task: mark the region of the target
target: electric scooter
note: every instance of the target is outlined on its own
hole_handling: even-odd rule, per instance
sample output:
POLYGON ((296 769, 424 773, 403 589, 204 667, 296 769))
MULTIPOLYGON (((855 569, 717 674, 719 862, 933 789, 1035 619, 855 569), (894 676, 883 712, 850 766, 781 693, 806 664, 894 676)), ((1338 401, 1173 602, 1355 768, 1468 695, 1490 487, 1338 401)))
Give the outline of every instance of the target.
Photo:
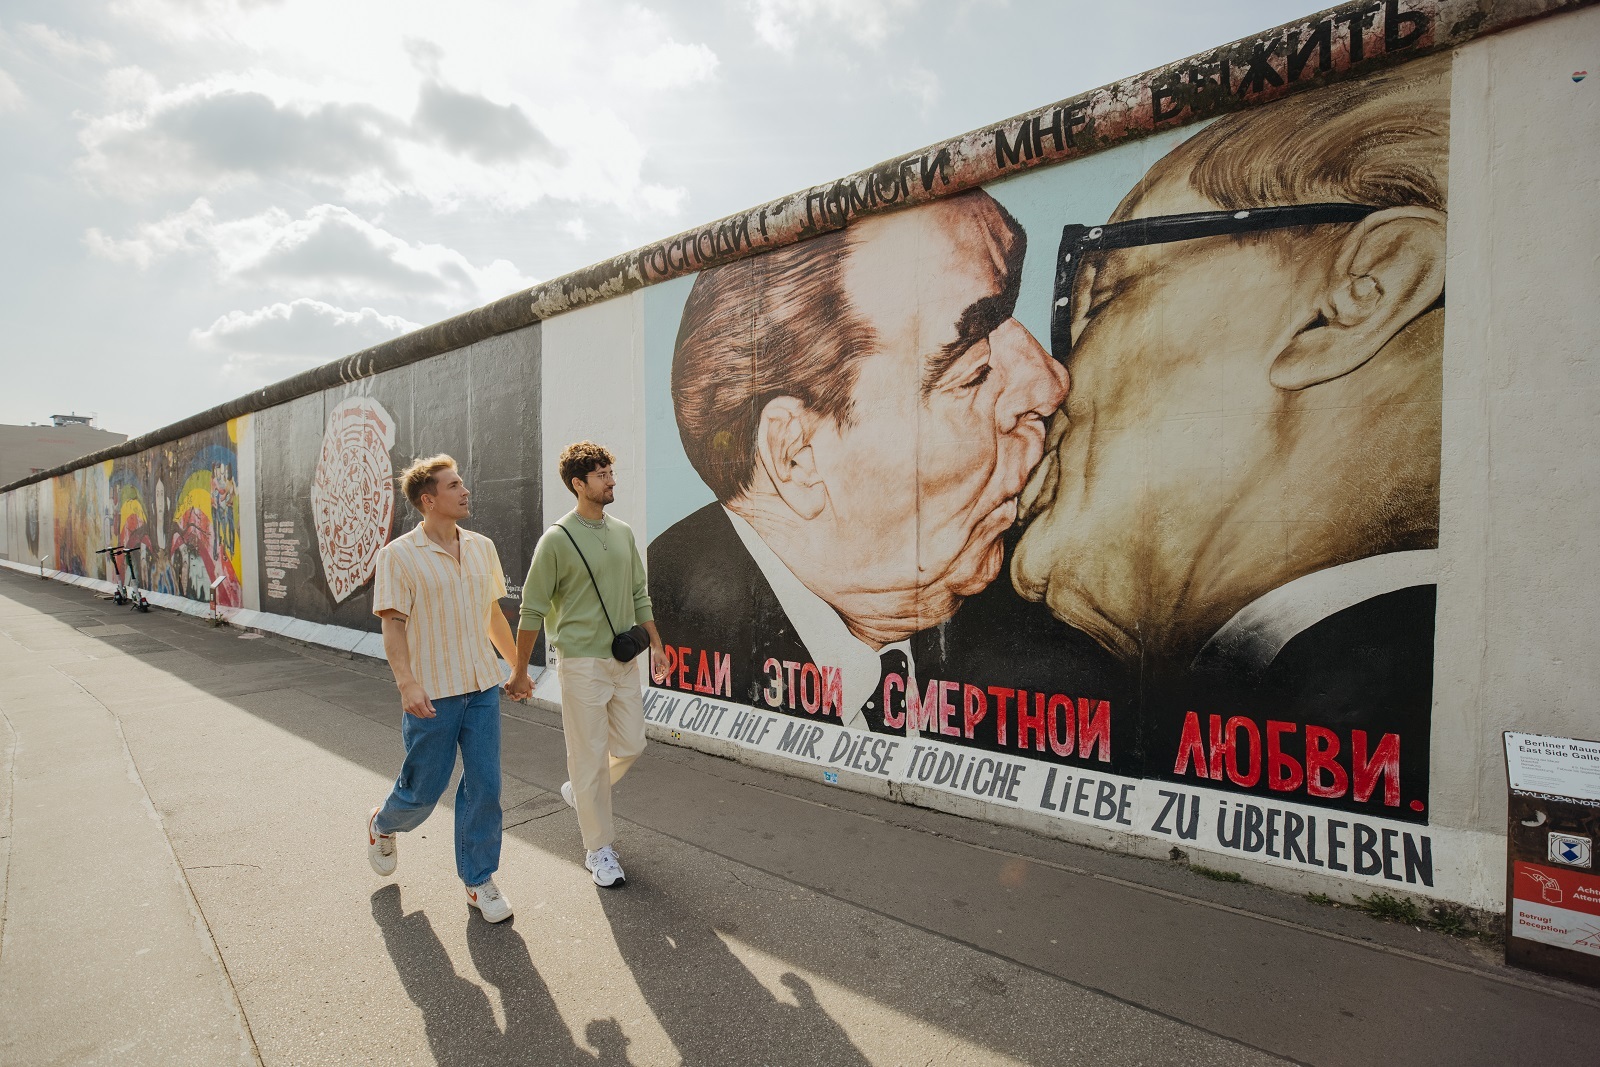
POLYGON ((149 604, 140 585, 135 557, 141 548, 136 546, 120 550, 126 558, 127 584, 124 594, 126 603, 139 612, 149 613, 149 604))
POLYGON ((114 603, 120 606, 127 605, 141 612, 148 612, 149 608, 148 602, 140 588, 133 557, 139 550, 137 547, 129 548, 120 545, 95 551, 97 554, 109 554, 114 569, 117 576, 117 584, 110 596, 114 603))

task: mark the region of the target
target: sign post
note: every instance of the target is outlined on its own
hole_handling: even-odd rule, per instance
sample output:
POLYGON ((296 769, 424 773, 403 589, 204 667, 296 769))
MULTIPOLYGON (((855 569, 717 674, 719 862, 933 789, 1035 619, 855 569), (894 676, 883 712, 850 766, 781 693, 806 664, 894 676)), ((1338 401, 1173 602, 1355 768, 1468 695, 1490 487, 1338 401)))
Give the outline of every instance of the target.
POLYGON ((1600 985, 1600 871, 1596 864, 1596 846, 1600 841, 1600 742, 1506 731, 1504 737, 1509 789, 1507 853, 1506 959, 1509 964, 1592 985, 1600 985))

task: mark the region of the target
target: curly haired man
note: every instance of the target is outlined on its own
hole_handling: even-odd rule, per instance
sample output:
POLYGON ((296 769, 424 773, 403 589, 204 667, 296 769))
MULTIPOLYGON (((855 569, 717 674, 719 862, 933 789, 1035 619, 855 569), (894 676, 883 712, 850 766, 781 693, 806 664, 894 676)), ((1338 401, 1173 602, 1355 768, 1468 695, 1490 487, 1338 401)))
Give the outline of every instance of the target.
POLYGON ((520 699, 532 691, 526 667, 540 629, 549 624, 549 642, 557 651, 569 780, 560 788, 564 800, 576 809, 586 852, 586 866, 600 887, 620 887, 625 877, 615 849, 611 789, 642 752, 645 742, 641 680, 636 664, 613 658, 613 636, 640 624, 649 635, 652 675, 665 677, 665 652, 654 622, 643 563, 630 526, 603 511, 615 498, 614 457, 604 448, 587 440, 568 445, 559 456, 559 477, 576 499, 576 507, 542 535, 536 547, 523 591, 516 652, 508 693, 520 699))

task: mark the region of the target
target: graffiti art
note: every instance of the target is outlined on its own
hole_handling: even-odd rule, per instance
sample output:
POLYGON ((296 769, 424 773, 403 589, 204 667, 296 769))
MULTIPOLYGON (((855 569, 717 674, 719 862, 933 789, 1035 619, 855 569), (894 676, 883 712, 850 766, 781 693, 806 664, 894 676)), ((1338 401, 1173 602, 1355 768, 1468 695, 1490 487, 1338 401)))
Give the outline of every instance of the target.
POLYGON ((321 450, 310 492, 318 546, 327 587, 335 602, 341 602, 372 578, 378 551, 388 542, 394 518, 394 470, 389 456, 395 440, 395 422, 381 404, 369 396, 351 396, 335 405, 328 414, 321 450))
POLYGON ((1365 866, 1377 834, 1404 843, 1404 879, 1432 884, 1429 838, 1407 827, 1427 822, 1440 446, 1449 76, 1440 61, 1425 61, 1155 137, 1151 142, 934 201, 646 290, 646 362, 661 383, 652 439, 650 590, 676 666, 651 713, 770 750, 1115 828, 1130 826, 1322 866, 1334 827, 1355 826, 1365 866), (781 729, 756 730, 749 712, 775 715, 781 729), (747 714, 701 715, 714 702, 747 714))

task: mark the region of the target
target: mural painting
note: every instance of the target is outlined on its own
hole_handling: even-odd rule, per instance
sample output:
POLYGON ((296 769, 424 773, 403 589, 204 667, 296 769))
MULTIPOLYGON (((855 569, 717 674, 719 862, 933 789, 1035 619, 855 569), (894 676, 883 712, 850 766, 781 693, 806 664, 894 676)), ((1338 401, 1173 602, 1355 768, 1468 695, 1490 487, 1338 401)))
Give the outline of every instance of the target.
POLYGON ((342 601, 373 577, 378 551, 387 543, 394 519, 395 470, 389 456, 395 440, 394 421, 374 398, 348 397, 330 410, 311 490, 311 503, 323 573, 334 602, 342 601))
POLYGON ((238 457, 239 419, 110 463, 111 526, 114 543, 140 549, 135 561, 143 588, 199 601, 210 601, 214 582, 219 607, 243 606, 242 547, 239 540, 238 457))
POLYGON ((676 671, 649 701, 653 720, 819 764, 995 802, 1107 829, 1429 889, 1440 866, 1427 825, 1439 475, 1449 91, 1446 60, 1426 60, 909 209, 646 290, 646 361, 651 411, 651 590, 676 671))
POLYGON ((264 611, 376 633, 377 621, 371 614, 371 586, 378 549, 421 519, 396 492, 395 475, 416 457, 445 451, 455 457, 473 496, 473 516, 463 524, 492 538, 511 574, 506 585, 520 590, 519 568, 525 569, 538 532, 539 496, 539 335, 536 327, 508 334, 420 363, 377 374, 343 389, 304 397, 258 413, 259 448, 261 607, 264 611))
POLYGON ((105 557, 97 551, 116 543, 113 539, 108 480, 110 463, 100 463, 77 469, 52 480, 54 567, 72 573, 99 579, 106 579, 105 557))

